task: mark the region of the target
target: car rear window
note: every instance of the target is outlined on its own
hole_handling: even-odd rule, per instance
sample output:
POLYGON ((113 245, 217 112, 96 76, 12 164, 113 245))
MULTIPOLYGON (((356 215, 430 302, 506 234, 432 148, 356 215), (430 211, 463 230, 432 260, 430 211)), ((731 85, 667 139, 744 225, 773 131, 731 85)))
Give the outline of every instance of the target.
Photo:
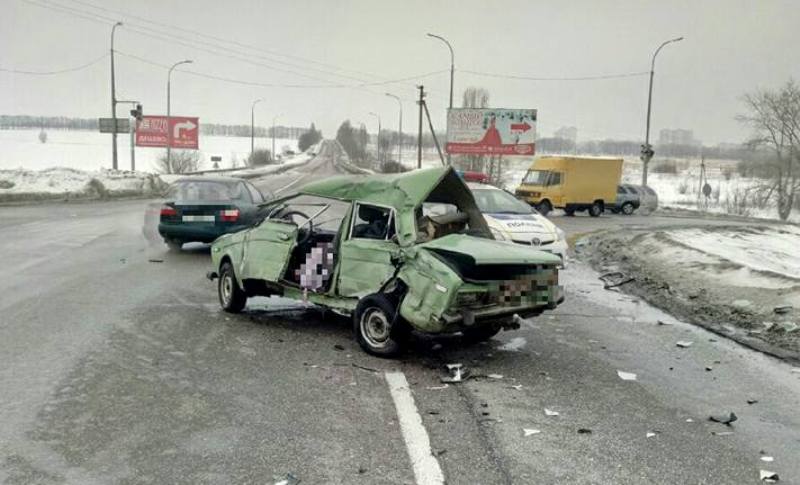
POLYGON ((247 192, 242 183, 228 183, 212 181, 181 181, 174 184, 168 191, 167 198, 178 201, 182 200, 201 201, 249 201, 250 197, 247 192))

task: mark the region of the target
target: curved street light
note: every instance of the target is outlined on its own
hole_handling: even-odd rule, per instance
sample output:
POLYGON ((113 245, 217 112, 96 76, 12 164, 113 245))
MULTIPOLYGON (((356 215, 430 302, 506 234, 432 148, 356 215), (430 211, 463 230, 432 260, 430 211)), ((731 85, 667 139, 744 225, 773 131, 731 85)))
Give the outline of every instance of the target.
POLYGON ((254 100, 251 106, 251 158, 252 158, 254 150, 254 109, 257 103, 264 101, 260 98, 255 100, 254 100))
POLYGON ((193 63, 193 60, 183 60, 173 64, 168 70, 167 91, 167 129, 168 133, 167 136, 168 140, 167 147, 167 165, 170 173, 172 173, 171 154, 172 134, 172 130, 170 126, 171 118, 171 73, 178 65, 193 63))
POLYGON ((683 40, 683 37, 678 37, 664 42, 656 49, 652 57, 649 84, 647 112, 646 125, 646 136, 645 143, 642 147, 642 151, 640 157, 643 162, 642 183, 643 186, 647 185, 647 181, 648 165, 654 154, 649 142, 651 118, 652 94, 653 89, 654 69, 656 58, 662 48, 669 44, 683 40))
POLYGON ((398 140, 398 164, 402 164, 402 141, 403 137, 402 128, 402 103, 401 99, 397 96, 393 94, 387 92, 385 95, 394 99, 398 102, 399 110, 398 140))

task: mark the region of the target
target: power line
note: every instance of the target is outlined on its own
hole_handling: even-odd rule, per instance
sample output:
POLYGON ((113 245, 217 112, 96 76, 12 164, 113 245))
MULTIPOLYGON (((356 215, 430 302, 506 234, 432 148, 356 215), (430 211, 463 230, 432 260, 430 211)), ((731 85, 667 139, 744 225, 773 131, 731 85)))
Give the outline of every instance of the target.
POLYGON ((54 75, 78 71, 93 66, 106 58, 110 55, 107 53, 87 63, 77 66, 58 70, 48 71, 31 71, 14 69, 4 68, 0 67, 0 71, 13 73, 16 74, 45 76, 54 75))
MULTIPOLYGON (((66 0, 102 11, 136 19, 146 23, 156 25, 202 37, 262 53, 266 53, 270 55, 292 59, 307 63, 331 68, 338 71, 349 72, 376 78, 383 78, 383 76, 363 71, 345 68, 331 64, 303 57, 270 50, 244 43, 219 37, 206 33, 144 18, 121 11, 104 8, 87 1, 77 0, 66 0)), ((358 80, 365 80, 358 78, 350 78, 358 80)), ((340 74, 330 73, 334 75, 341 76, 340 74)))
POLYGON ((457 69, 458 72, 487 77, 522 80, 539 81, 585 81, 602 80, 635 77, 649 75, 649 71, 631 72, 627 73, 600 75, 573 77, 537 77, 518 75, 492 73, 479 71, 469 70, 457 69))

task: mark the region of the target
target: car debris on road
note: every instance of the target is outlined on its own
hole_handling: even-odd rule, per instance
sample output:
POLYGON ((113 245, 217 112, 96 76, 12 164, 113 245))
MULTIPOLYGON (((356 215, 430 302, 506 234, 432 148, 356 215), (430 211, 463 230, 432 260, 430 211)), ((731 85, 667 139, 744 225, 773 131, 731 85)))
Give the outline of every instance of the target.
POLYGON ((728 413, 730 414, 724 415, 711 415, 709 418, 710 421, 719 423, 724 424, 728 426, 731 426, 733 422, 738 421, 738 416, 733 412, 728 413))

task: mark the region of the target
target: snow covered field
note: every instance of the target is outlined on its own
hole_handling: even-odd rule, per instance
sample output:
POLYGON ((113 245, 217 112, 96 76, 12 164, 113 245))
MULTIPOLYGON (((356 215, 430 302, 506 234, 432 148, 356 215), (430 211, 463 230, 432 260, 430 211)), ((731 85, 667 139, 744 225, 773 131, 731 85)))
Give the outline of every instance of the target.
MULTIPOLYGON (((90 171, 111 168, 111 146, 110 135, 92 131, 66 130, 47 130, 47 143, 40 143, 38 129, 25 129, 23 130, 0 130, 0 169, 16 169, 41 170, 56 167, 64 167, 90 171)), ((210 156, 221 156, 223 160, 219 168, 231 168, 235 160, 241 168, 250 152, 250 137, 209 136, 200 134, 201 170, 213 168, 210 156)), ((151 172, 155 171, 155 161, 165 150, 156 148, 136 148, 136 169, 151 172)), ((130 169, 130 136, 122 133, 118 137, 119 169, 130 169)), ((278 152, 282 152, 286 148, 297 152, 297 139, 276 139, 275 145, 278 152)), ((272 143, 271 138, 255 138, 255 148, 271 149, 272 143)))
POLYGON ((42 170, 13 169, 9 170, 0 170, 0 201, 36 200, 60 197, 77 198, 90 198, 114 196, 137 196, 159 193, 165 186, 158 176, 150 173, 106 170, 88 171, 59 167, 42 170))

